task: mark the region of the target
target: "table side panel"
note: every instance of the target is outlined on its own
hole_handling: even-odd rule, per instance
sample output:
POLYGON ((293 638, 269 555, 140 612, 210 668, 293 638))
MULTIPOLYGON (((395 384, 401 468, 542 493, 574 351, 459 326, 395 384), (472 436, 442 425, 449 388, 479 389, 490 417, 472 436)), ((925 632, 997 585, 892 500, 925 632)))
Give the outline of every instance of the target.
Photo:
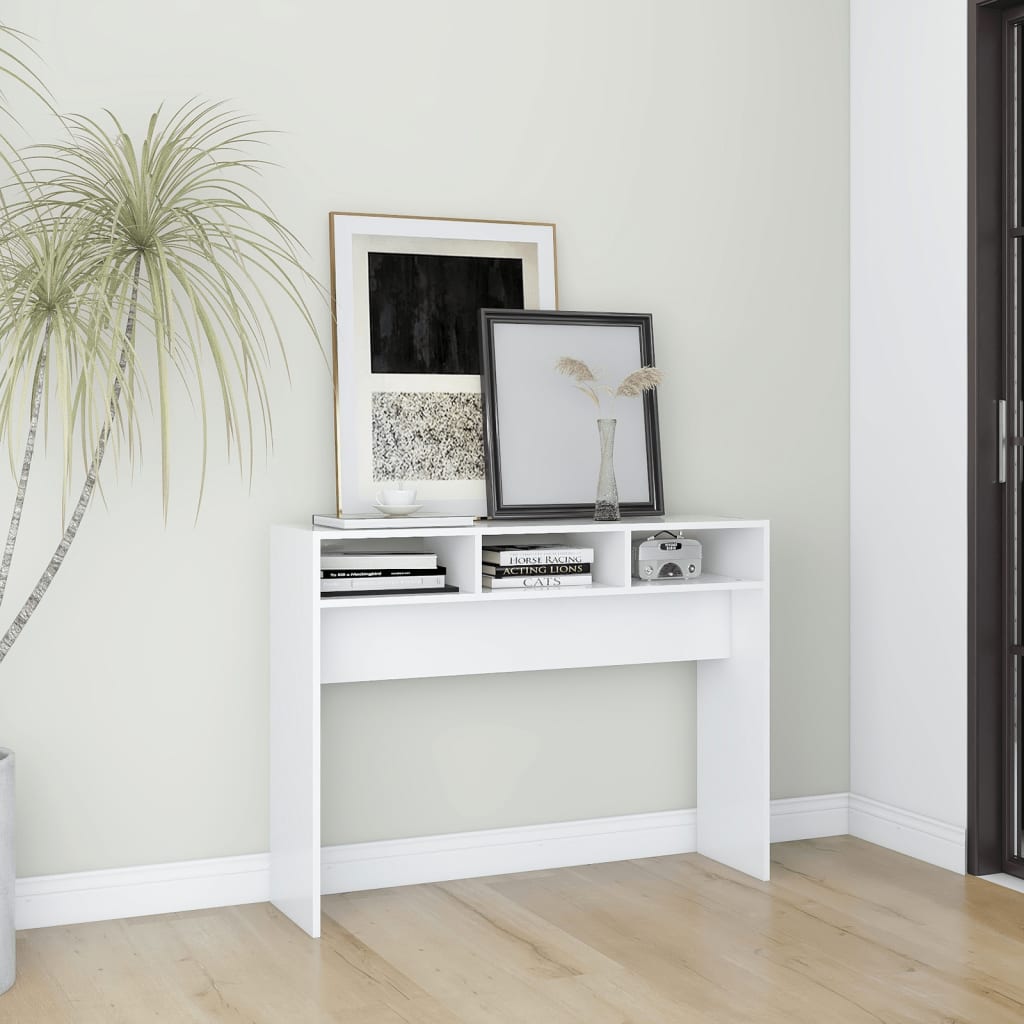
POLYGON ((319 547, 308 530, 275 526, 271 535, 270 579, 270 900, 310 936, 320 936, 320 728, 319 547))
POLYGON ((732 646, 730 658, 697 664, 697 849, 702 854, 765 881, 770 874, 770 738, 769 637, 769 595, 766 589, 731 592, 732 646))

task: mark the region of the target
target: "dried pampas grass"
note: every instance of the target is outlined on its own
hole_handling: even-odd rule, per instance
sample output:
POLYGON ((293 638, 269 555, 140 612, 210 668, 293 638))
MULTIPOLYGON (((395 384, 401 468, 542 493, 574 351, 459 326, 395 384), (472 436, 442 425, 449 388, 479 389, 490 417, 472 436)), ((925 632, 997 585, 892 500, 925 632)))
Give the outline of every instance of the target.
POLYGON ((646 391, 655 389, 662 383, 664 376, 662 371, 652 366, 647 366, 632 372, 619 384, 615 391, 615 397, 638 397, 646 391))
POLYGON ((578 382, 585 382, 596 381, 596 376, 586 363, 572 357, 561 357, 555 365, 556 371, 570 377, 578 382))
POLYGON ((618 397, 631 398, 640 397, 644 392, 655 389, 664 381, 664 372, 652 366, 642 367, 630 373, 614 389, 607 385, 600 383, 597 374, 583 361, 572 357, 562 356, 555 364, 555 370, 576 382, 575 386, 590 398, 599 409, 601 408, 602 393, 613 399, 618 397))
POLYGON ((601 402, 601 397, 598 393, 598 389, 610 394, 610 390, 606 385, 596 384, 597 377, 588 365, 582 361, 571 357, 561 357, 555 364, 556 371, 565 375, 576 381, 576 388, 586 395, 600 410, 601 402))

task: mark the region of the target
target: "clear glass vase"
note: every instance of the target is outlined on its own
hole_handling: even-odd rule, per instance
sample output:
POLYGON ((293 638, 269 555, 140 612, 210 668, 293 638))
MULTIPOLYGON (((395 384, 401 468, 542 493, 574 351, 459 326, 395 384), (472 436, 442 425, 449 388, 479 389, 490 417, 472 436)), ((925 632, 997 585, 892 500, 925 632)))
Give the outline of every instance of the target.
POLYGON ((621 519, 614 469, 614 447, 616 419, 599 418, 597 422, 600 445, 600 463, 595 504, 594 520, 599 522, 616 521, 621 519))

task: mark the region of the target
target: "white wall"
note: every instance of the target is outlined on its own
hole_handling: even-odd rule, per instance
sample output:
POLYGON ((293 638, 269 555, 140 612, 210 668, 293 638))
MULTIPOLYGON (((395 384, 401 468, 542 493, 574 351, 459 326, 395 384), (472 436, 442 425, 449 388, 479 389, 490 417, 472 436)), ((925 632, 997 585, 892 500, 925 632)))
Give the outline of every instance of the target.
POLYGON ((961 828, 966 825, 966 250, 966 10, 963 0, 851 0, 851 790, 855 794, 961 828))
MULTIPOLYGON (((137 130, 158 102, 222 96, 283 134, 270 140, 266 196, 308 247, 314 272, 326 283, 328 210, 556 221, 562 308, 653 311, 659 364, 669 373, 661 398, 666 491, 672 509, 765 516, 773 521, 773 795, 786 797, 848 790, 848 12, 845 0, 635 0, 520 0, 516 4, 398 0, 185 0, 169 6, 125 0, 7 0, 2 17, 36 36, 61 106, 93 115, 109 106, 137 130)), ((19 751, 18 873, 28 875, 263 851, 267 844, 267 528, 330 508, 334 495, 331 393, 324 364, 291 324, 293 386, 274 376, 276 449, 248 492, 218 454, 199 524, 193 526, 195 423, 184 400, 174 427, 177 450, 170 522, 161 524, 156 446, 135 479, 106 475, 107 506, 94 506, 55 586, 0 671, 0 740, 19 751)), ((676 666, 652 668, 342 686, 325 696, 325 843, 693 806, 693 676, 676 666)), ((14 589, 24 588, 60 528, 56 494, 34 482, 14 589)), ((0 509, 7 507, 13 486, 4 478, 0 509)), ((320 311, 321 338, 329 345, 328 315, 320 311)))

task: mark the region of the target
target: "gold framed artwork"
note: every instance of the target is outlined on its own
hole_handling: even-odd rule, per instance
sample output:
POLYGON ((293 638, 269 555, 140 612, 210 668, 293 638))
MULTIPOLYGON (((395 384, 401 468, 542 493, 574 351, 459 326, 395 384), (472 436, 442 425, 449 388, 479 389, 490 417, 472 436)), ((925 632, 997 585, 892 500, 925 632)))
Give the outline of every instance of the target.
POLYGON ((557 309, 555 225, 547 224, 331 212, 330 217, 331 280, 334 317, 335 432, 338 512, 372 512, 377 492, 400 483, 415 489, 426 513, 438 515, 486 515, 480 372, 479 309, 557 309))

